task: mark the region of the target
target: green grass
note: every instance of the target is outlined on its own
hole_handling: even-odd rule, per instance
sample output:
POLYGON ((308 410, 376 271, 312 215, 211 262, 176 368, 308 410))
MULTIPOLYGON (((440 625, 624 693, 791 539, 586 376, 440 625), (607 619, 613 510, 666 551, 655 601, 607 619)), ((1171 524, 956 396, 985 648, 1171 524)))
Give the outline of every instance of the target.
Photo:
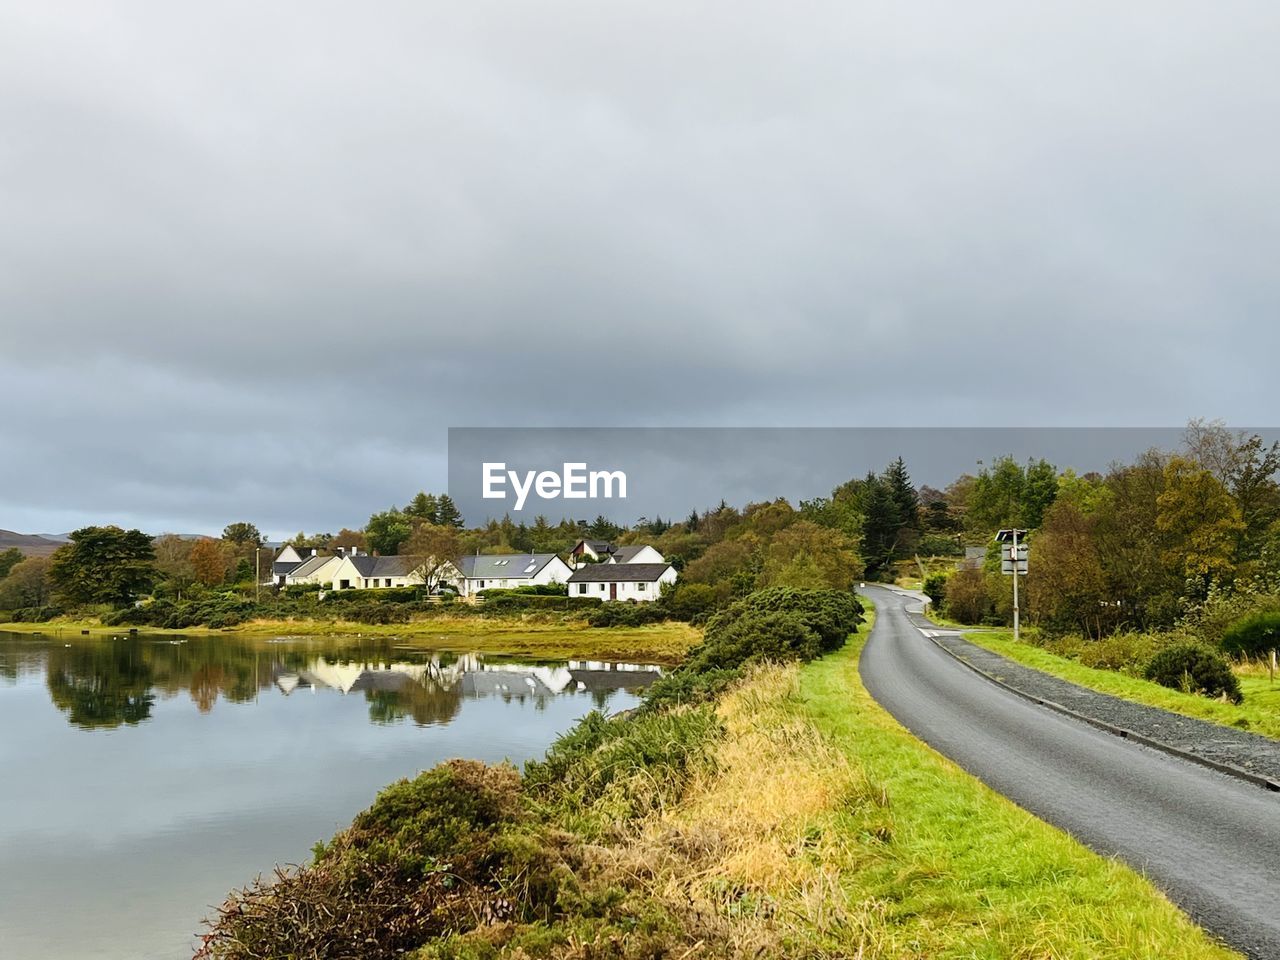
POLYGON ((875 703, 860 683, 856 665, 861 641, 841 652, 803 667, 799 686, 807 713, 819 730, 864 770, 867 780, 886 791, 889 820, 867 835, 864 815, 847 814, 846 829, 864 831, 841 870, 840 883, 853 899, 874 904, 880 920, 867 931, 866 957, 995 958, 1142 958, 1169 960, 1236 957, 1235 953, 1215 943, 1147 881, 1122 864, 1094 854, 1062 832, 1023 812, 914 738, 875 703))
POLYGON ((1280 739, 1280 680, 1275 686, 1271 685, 1264 670, 1256 666, 1238 672, 1245 702, 1236 705, 1174 690, 1118 671, 1088 667, 1035 645, 1014 640, 1008 630, 965 631, 965 639, 1017 662, 1079 685, 1139 703, 1161 708, 1183 715, 1280 739))

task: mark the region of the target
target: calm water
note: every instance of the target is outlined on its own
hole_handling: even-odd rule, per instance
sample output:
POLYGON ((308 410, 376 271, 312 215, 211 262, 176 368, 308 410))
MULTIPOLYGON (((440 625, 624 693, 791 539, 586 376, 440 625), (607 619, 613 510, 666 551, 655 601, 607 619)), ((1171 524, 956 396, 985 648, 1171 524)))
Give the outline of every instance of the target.
POLYGON ((327 838, 370 803, 378 788, 453 756, 521 762, 539 754, 579 717, 596 707, 614 711, 635 705, 638 690, 657 675, 650 669, 617 664, 523 663, 404 649, 390 641, 250 640, 225 637, 102 639, 22 636, 0 632, 0 956, 7 960, 135 960, 187 958, 200 921, 228 890, 278 863, 304 862, 314 842, 327 838))

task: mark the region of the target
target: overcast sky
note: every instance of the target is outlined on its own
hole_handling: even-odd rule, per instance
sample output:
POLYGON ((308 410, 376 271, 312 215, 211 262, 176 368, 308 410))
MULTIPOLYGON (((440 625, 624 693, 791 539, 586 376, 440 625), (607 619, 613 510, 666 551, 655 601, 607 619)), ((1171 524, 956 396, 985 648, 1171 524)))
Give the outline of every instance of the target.
POLYGON ((1276 390, 1280 246, 1279 7, 1273 2, 831 2, 328 2, 0 1, 0 528, 49 533, 103 520, 158 530, 211 531, 243 518, 274 534, 360 525, 371 511, 444 483, 448 425, 1176 425, 1195 415, 1258 425, 1280 422, 1276 390))

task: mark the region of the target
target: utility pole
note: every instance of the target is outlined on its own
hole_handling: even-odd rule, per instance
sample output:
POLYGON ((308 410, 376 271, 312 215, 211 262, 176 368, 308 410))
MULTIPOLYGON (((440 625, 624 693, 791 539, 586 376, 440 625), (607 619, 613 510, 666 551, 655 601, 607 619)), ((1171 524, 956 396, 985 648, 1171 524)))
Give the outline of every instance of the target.
POLYGON ((1019 537, 1029 532, 1016 528, 998 531, 996 538, 1001 544, 1007 544, 1008 555, 1002 553, 1001 564, 1001 572, 1006 575, 1011 575, 1013 579, 1013 628, 1015 641, 1020 640, 1020 611, 1018 577, 1026 575, 1028 568, 1028 562, 1026 558, 1027 546, 1019 544, 1019 537))
POLYGON ((1019 531, 1015 528, 1012 532, 1011 557, 1014 567, 1012 579, 1013 583, 1013 607, 1012 612, 1014 636, 1015 643, 1020 639, 1020 620, 1018 580, 1019 576, 1017 567, 1018 561, 1018 537, 1019 531))

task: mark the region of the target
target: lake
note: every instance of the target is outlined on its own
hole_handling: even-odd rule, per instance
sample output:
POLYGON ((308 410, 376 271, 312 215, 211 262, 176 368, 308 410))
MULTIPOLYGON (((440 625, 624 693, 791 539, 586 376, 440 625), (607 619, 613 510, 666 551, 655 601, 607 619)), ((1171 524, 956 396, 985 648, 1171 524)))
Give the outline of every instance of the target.
POLYGON ((611 712, 631 707, 658 670, 640 665, 580 662, 520 663, 489 656, 437 653, 397 645, 395 639, 251 639, 228 636, 36 637, 0 632, 0 955, 7 960, 136 960, 188 958, 201 921, 229 890, 280 863, 305 862, 313 844, 346 825, 385 785, 454 756, 520 763, 541 754, 556 736, 593 708, 611 712))

